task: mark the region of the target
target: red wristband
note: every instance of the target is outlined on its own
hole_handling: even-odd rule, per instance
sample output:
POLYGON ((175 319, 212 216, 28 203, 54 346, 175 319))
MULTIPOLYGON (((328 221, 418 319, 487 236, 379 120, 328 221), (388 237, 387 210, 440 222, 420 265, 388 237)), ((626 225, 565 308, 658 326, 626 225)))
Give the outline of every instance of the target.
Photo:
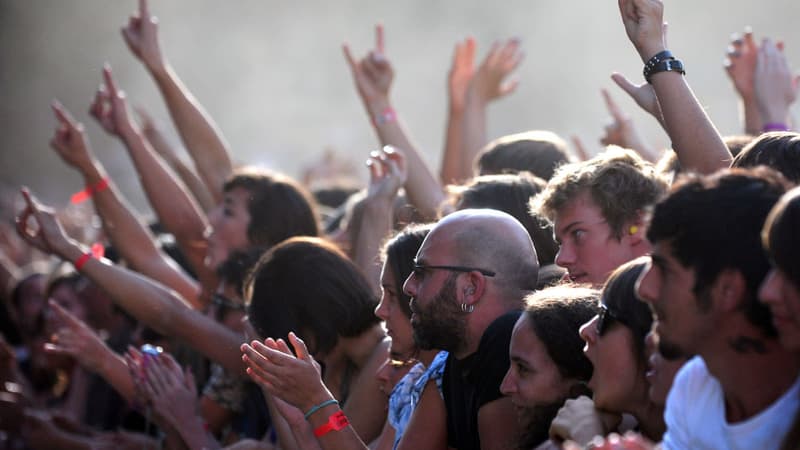
POLYGON ((345 414, 340 410, 328 417, 328 422, 315 429, 314 432, 315 437, 319 438, 332 431, 338 431, 343 429, 349 425, 349 421, 345 414))
POLYGON ((91 250, 87 252, 82 255, 75 261, 74 266, 77 271, 81 271, 83 267, 89 260, 93 258, 98 259, 103 257, 105 249, 103 245, 99 243, 96 243, 91 246, 91 250))
POLYGON ((76 193, 72 195, 70 202, 73 204, 77 204, 85 201, 90 198, 96 193, 101 192, 106 189, 107 189, 109 185, 109 181, 108 177, 104 177, 98 182, 92 186, 88 186, 83 190, 76 193))
POLYGON ((90 260, 93 256, 91 252, 86 252, 77 259, 74 264, 76 271, 80 272, 85 264, 90 260))

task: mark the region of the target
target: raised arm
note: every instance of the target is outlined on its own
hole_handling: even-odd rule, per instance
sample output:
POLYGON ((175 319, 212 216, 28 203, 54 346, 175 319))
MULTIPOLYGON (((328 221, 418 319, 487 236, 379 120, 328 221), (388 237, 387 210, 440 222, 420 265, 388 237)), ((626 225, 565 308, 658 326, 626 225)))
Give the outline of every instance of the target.
POLYGON ((743 35, 735 35, 728 48, 725 63, 725 69, 728 76, 731 80, 740 100, 740 107, 742 111, 744 126, 744 132, 755 136, 761 133, 763 125, 757 102, 755 88, 755 74, 758 57, 758 47, 751 31, 748 27, 743 35))
POLYGON ((442 183, 447 184, 457 183, 472 177, 472 169, 462 162, 465 158, 464 139, 464 112, 466 105, 467 90, 474 73, 474 60, 476 45, 474 38, 469 37, 462 42, 458 42, 455 47, 452 64, 448 76, 448 88, 449 100, 448 117, 446 129, 446 139, 441 168, 440 176, 442 183))
POLYGON ((489 103, 513 92, 518 84, 518 80, 514 79, 508 80, 508 76, 512 73, 524 58, 519 48, 519 39, 510 39, 503 43, 495 42, 471 80, 467 91, 463 122, 463 140, 464 152, 461 159, 461 173, 472 175, 472 165, 479 152, 488 141, 487 134, 487 118, 486 111, 489 103))
MULTIPOLYGON (((183 370, 170 354, 162 353, 155 357, 145 356, 146 360, 142 361, 135 370, 143 375, 139 381, 140 385, 140 390, 148 404, 152 406, 155 413, 166 425, 177 433, 189 449, 218 449, 222 447, 205 427, 203 418, 199 413, 197 393, 197 389, 193 375, 188 369, 183 370)), ((132 363, 136 364, 134 359, 128 358, 132 363)))
POLYGON ((786 57, 782 49, 782 44, 777 44, 766 38, 758 51, 758 59, 756 67, 754 80, 756 101, 762 122, 762 131, 789 131, 790 113, 790 107, 796 99, 800 77, 792 74, 786 57))
POLYGON ((84 178, 87 188, 91 190, 95 207, 102 220, 105 231, 122 256, 133 267, 145 274, 152 274, 153 278, 176 290, 185 298, 199 305, 199 285, 179 268, 174 262, 159 250, 152 235, 147 227, 140 222, 117 189, 113 181, 109 179, 100 163, 93 156, 82 124, 74 120, 67 110, 56 101, 52 107, 59 123, 50 145, 67 164, 80 172, 84 178))
MULTIPOLYGON (((717 130, 694 95, 685 78, 680 72, 673 70, 658 72, 652 75, 650 81, 655 93, 663 115, 665 128, 683 167, 705 174, 712 173, 719 169, 729 167, 731 155, 717 130)), ((619 0, 619 8, 627 34, 644 63, 667 48, 666 39, 666 26, 663 20, 663 3, 659 0, 619 0)))
MULTIPOLYGON (((118 89, 113 78, 110 67, 106 66, 103 70, 104 84, 99 90, 91 107, 90 112, 107 132, 122 139, 134 164, 145 192, 160 221, 168 231, 174 235, 181 249, 202 280, 214 279, 213 273, 204 263, 206 252, 206 244, 204 233, 208 226, 205 215, 170 168, 155 152, 130 115, 124 92, 118 89)), ((157 279, 152 273, 144 273, 157 279)))
POLYGON ((402 149, 406 152, 408 168, 408 177, 405 187, 410 203, 416 207, 420 214, 431 219, 436 218, 437 211, 445 196, 440 184, 422 158, 417 148, 411 141, 389 97, 389 93, 394 74, 393 68, 384 51, 383 25, 376 25, 376 48, 360 61, 354 58, 347 44, 342 47, 351 70, 356 87, 382 146, 389 145, 402 149))
POLYGON ((79 271, 108 293, 114 302, 133 317, 162 334, 175 337, 182 340, 212 360, 217 362, 232 373, 244 375, 244 368, 238 350, 243 338, 207 316, 191 308, 179 295, 146 277, 116 265, 105 259, 91 258, 84 247, 66 235, 52 210, 41 205, 27 191, 23 190, 26 207, 17 219, 18 232, 27 242, 41 250, 73 263, 79 271), (29 224, 32 219, 37 226, 32 229, 29 224))
POLYGON ((122 29, 123 38, 132 52, 143 64, 155 81, 164 99, 185 146, 192 157, 198 172, 216 203, 221 202, 223 197, 223 184, 233 172, 233 165, 229 153, 229 147, 220 131, 212 119, 178 77, 162 51, 158 36, 158 19, 149 12, 147 0, 139 0, 139 14, 131 16, 128 25, 122 29))
POLYGON ((197 203, 204 212, 208 213, 215 205, 214 201, 205 185, 193 169, 187 166, 183 159, 179 157, 176 149, 166 136, 163 131, 149 113, 142 108, 135 108, 140 118, 141 129, 146 139, 154 149, 161 157, 179 176, 185 185, 190 191, 197 203))
POLYGON ((111 350, 89 326, 56 303, 51 300, 48 305, 58 324, 58 329, 51 337, 51 341, 43 347, 49 353, 67 355, 75 359, 86 369, 98 374, 104 379, 123 397, 130 402, 134 397, 134 383, 130 376, 128 368, 123 357, 111 350))
POLYGON ((383 242, 391 232, 393 225, 393 216, 394 202, 399 189, 404 183, 407 177, 404 155, 398 150, 387 146, 381 150, 371 153, 367 163, 370 173, 370 182, 364 202, 364 208, 357 238, 352 252, 355 263, 362 271, 375 291, 380 292, 380 277, 381 267, 379 261, 380 248, 383 242))

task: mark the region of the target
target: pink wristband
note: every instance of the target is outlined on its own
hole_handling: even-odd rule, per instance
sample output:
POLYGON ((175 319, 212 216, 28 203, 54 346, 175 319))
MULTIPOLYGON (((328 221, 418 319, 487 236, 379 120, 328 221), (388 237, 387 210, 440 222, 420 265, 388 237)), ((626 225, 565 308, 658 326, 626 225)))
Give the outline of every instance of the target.
POLYGON ((382 125, 390 123, 395 121, 397 117, 395 110, 391 107, 387 107, 379 114, 375 118, 375 123, 378 125, 382 125))

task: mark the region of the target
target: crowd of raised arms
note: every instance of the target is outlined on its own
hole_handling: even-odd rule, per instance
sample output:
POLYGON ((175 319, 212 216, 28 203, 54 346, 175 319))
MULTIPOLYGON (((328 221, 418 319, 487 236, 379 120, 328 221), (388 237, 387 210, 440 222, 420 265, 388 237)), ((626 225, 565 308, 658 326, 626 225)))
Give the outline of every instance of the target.
POLYGON ((124 143, 157 221, 149 224, 134 212, 94 155, 83 124, 71 112, 87 105, 51 105, 57 123, 50 145, 61 160, 82 175, 86 189, 72 196, 72 203, 94 206, 95 217, 56 212, 23 187, 14 230, 0 239, 0 430, 3 449, 169 449, 460 450, 623 448, 628 449, 800 449, 800 187, 800 134, 793 132, 789 112, 799 90, 780 41, 755 37, 750 29, 731 39, 725 70, 742 105, 742 135, 721 137, 690 88, 682 61, 668 50, 662 0, 618 0, 622 24, 644 69, 641 86, 616 73, 612 79, 661 125, 673 147, 659 152, 642 138, 629 116, 604 92, 613 123, 606 128, 602 152, 590 156, 576 143, 574 152, 556 134, 539 129, 487 140, 487 105, 515 91, 510 76, 523 57, 517 39, 495 43, 479 62, 474 38, 456 43, 448 79, 449 113, 440 172, 428 168, 390 97, 395 68, 384 48, 384 27, 377 25, 375 47, 361 57, 345 44, 343 54, 381 149, 368 154, 369 185, 361 190, 336 180, 342 167, 329 158, 299 182, 282 174, 236 165, 221 131, 173 70, 159 39, 159 23, 144 0, 122 30, 122 38, 155 82, 193 164, 186 164, 145 111, 136 117, 108 65, 89 111, 101 128, 124 143), (331 182, 309 186, 325 174, 331 182))

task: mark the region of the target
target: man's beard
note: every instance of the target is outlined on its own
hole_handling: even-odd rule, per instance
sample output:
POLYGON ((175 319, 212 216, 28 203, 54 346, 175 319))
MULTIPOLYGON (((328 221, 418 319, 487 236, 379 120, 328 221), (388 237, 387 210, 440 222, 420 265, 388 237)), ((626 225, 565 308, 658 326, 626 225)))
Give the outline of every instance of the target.
POLYGON ((567 396, 559 401, 529 407, 524 409, 519 417, 520 425, 519 449, 532 449, 544 443, 549 437, 549 430, 552 422, 560 409, 564 404, 567 398, 567 396))
POLYGON ((456 275, 449 276, 436 296, 430 300, 428 306, 424 308, 415 300, 414 313, 415 319, 412 323, 414 341, 418 347, 425 350, 440 349, 451 351, 455 351, 465 344, 466 328, 464 322, 464 313, 457 304, 455 283, 456 275))

